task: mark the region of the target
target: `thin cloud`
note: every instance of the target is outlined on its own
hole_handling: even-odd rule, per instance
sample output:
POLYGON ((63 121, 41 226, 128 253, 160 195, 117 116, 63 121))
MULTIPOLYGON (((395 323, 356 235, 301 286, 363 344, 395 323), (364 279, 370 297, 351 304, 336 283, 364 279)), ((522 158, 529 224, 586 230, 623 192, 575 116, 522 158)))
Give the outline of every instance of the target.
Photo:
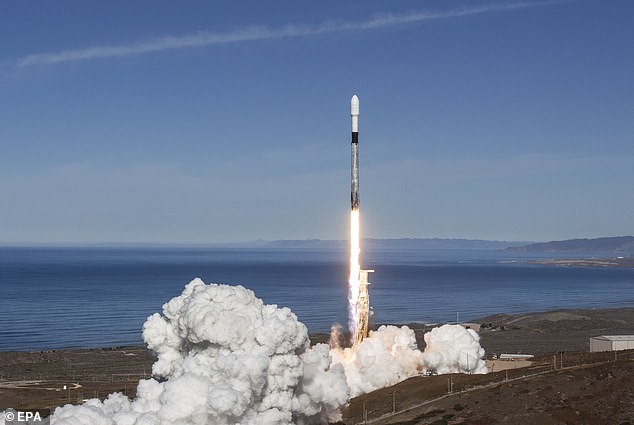
POLYGON ((200 32, 179 36, 169 36, 138 42, 106 46, 97 46, 81 49, 76 49, 27 55, 17 60, 17 66, 21 68, 39 65, 47 65, 96 59, 129 56, 178 49, 210 46, 253 41, 260 41, 277 39, 305 37, 356 30, 369 30, 399 26, 433 20, 482 14, 492 12, 551 5, 562 1, 541 1, 537 2, 520 2, 473 7, 469 7, 441 12, 417 12, 405 14, 382 14, 363 21, 349 22, 327 22, 317 25, 290 25, 274 29, 265 27, 250 27, 234 31, 221 33, 200 32))

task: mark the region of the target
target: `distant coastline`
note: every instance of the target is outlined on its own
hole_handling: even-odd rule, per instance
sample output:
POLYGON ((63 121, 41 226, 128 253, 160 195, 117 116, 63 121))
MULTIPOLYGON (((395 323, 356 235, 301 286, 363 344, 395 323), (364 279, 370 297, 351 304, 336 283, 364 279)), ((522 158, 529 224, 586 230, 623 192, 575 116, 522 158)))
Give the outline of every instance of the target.
POLYGON ((553 259, 536 261, 532 261, 531 263, 564 267, 588 267, 611 268, 634 268, 634 257, 618 257, 614 258, 595 258, 573 259, 553 259))
POLYGON ((580 253, 621 253, 625 256, 634 254, 634 236, 618 236, 616 237, 606 237, 591 239, 575 239, 538 243, 534 243, 523 246, 509 246, 505 251, 525 253, 555 253, 559 252, 580 253))
MULTIPOLYGON (((466 250, 502 250, 512 247, 524 246, 528 242, 498 241, 471 239, 427 238, 402 238, 386 239, 364 238, 362 242, 364 249, 434 249, 443 250, 447 249, 466 250)), ((285 240, 271 241, 261 246, 264 248, 347 248, 348 240, 330 240, 310 239, 308 240, 285 240)))
MULTIPOLYGON (((243 242, 209 243, 155 243, 133 242, 71 243, 1 243, 0 247, 33 248, 54 248, 59 247, 70 248, 195 248, 242 249, 343 249, 347 248, 349 242, 345 240, 311 239, 287 239, 283 240, 258 240, 243 242)), ((365 249, 407 249, 450 250, 486 250, 499 251, 514 247, 521 247, 531 243, 527 241, 506 241, 471 239, 449 238, 391 238, 387 239, 371 238, 366 238, 361 241, 365 249)))
MULTIPOLYGON (((398 249, 405 250, 409 249, 430 250, 465 250, 502 251, 527 254, 536 253, 561 253, 599 255, 603 257, 620 256, 628 257, 634 255, 634 236, 617 236, 588 239, 572 239, 546 242, 510 241, 455 238, 363 238, 362 243, 364 249, 398 249)), ((25 248, 138 248, 229 249, 346 249, 349 242, 345 239, 335 240, 329 239, 284 239, 280 240, 257 240, 241 242, 197 243, 178 242, 172 243, 130 242, 27 243, 0 243, 0 247, 25 248)))

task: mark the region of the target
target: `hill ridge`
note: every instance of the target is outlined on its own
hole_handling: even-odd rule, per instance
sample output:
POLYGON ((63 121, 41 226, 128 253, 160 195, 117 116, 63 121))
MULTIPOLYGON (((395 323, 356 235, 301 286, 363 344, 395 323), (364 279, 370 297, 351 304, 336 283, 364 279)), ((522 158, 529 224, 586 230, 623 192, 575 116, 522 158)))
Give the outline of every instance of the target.
POLYGON ((616 237, 603 237, 590 239, 586 238, 580 239, 572 239, 529 244, 524 246, 514 246, 506 248, 507 251, 518 252, 603 252, 626 253, 630 253, 634 252, 634 236, 618 236, 616 237))

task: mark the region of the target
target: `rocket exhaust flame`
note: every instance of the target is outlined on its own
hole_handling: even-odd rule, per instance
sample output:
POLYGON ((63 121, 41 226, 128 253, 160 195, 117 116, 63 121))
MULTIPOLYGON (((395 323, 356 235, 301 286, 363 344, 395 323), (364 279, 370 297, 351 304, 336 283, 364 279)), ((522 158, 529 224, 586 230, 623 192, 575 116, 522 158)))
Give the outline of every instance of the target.
POLYGON ((349 316, 348 325, 350 332, 353 337, 356 342, 356 330, 359 319, 357 302, 359 298, 360 275, 359 254, 360 256, 359 227, 359 210, 354 208, 351 212, 350 233, 350 264, 349 287, 349 316))

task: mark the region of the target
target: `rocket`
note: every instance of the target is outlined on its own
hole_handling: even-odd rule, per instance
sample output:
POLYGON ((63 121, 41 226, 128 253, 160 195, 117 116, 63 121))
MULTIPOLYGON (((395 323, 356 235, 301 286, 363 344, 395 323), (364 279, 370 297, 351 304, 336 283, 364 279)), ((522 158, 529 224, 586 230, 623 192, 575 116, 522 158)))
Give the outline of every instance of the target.
POLYGON ((352 138, 351 147, 352 152, 351 183, 351 209, 354 211, 359 209, 359 169, 358 146, 358 131, 359 109, 359 100, 357 96, 353 95, 351 99, 352 138))
POLYGON ((350 241, 351 255, 349 304, 350 302, 350 317, 353 345, 359 344, 369 335, 369 324, 371 312, 368 286, 368 274, 374 271, 360 269, 359 260, 360 247, 359 216, 359 165, 358 140, 359 98, 355 94, 351 99, 352 136, 351 149, 352 153, 351 182, 351 237, 350 241))

